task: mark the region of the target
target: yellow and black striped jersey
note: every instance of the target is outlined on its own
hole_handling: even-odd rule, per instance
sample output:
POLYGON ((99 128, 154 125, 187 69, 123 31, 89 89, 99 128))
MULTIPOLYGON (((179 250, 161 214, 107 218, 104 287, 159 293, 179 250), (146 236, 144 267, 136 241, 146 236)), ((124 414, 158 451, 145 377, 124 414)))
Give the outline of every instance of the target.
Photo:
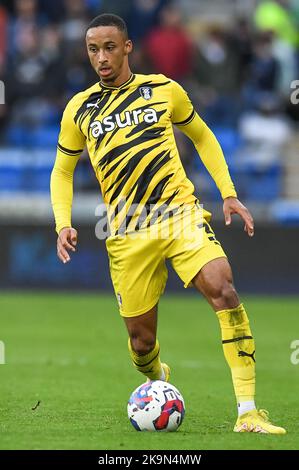
MULTIPOLYGON (((174 213, 185 205, 194 205, 196 199, 193 185, 187 177, 181 162, 175 141, 172 124, 176 125, 192 139, 197 147, 197 135, 200 139, 199 145, 206 145, 213 134, 196 113, 188 96, 181 86, 163 75, 137 75, 132 74, 128 81, 117 87, 109 87, 99 83, 76 95, 71 99, 65 109, 61 124, 56 162, 52 176, 52 199, 58 232, 63 226, 70 226, 70 211, 69 190, 63 196, 62 180, 69 181, 68 169, 71 175, 79 157, 86 145, 107 209, 111 234, 117 234, 121 230, 130 231, 142 228, 154 221, 159 220, 169 212, 174 213)), ((206 156, 205 149, 198 148, 207 160, 206 165, 224 197, 236 194, 221 151, 214 170, 208 162, 218 155, 206 156)), ((215 149, 215 137, 213 136, 212 153, 219 152, 219 148, 215 149)))

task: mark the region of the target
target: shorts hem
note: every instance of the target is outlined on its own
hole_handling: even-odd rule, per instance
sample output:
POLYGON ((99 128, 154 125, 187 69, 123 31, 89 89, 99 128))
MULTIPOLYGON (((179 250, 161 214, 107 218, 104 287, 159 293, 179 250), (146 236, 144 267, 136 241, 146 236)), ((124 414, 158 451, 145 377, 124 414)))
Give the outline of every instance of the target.
POLYGON ((191 281, 204 266, 205 265, 209 262, 219 258, 227 258, 227 257, 224 252, 222 255, 213 256, 207 257, 196 267, 196 271, 191 275, 189 277, 187 281, 185 283, 183 280, 184 284, 184 288, 193 287, 192 283, 191 281))
POLYGON ((123 317, 128 318, 132 317, 139 316, 146 313, 154 307, 158 302, 162 293, 158 295, 153 302, 148 305, 148 306, 134 312, 126 313, 120 310, 120 315, 123 317))

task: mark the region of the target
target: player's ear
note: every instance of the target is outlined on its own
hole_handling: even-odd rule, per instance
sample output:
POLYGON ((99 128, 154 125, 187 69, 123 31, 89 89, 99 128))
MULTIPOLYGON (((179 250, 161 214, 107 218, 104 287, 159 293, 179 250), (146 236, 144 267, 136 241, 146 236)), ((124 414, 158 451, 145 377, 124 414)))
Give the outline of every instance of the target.
POLYGON ((133 49, 133 44, 131 40, 126 40, 125 45, 125 52, 127 55, 131 53, 133 49))

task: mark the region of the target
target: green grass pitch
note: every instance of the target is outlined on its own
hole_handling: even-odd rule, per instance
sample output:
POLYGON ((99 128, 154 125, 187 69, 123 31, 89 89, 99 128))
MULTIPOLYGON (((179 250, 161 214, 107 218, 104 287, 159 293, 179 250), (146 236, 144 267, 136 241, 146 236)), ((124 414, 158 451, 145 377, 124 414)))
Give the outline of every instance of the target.
POLYGON ((1 293, 0 300, 1 323, 0 338, 5 344, 6 364, 0 366, 1 385, 0 412, 0 449, 166 449, 199 449, 298 449, 298 399, 299 365, 292 365, 290 343, 299 337, 299 298, 261 298, 251 297, 244 299, 257 345, 257 405, 270 411, 273 422, 286 427, 289 434, 281 436, 253 434, 236 434, 231 431, 236 417, 236 407, 228 368, 223 357, 218 322, 208 304, 198 295, 164 296, 160 303, 159 318, 159 337, 163 360, 172 367, 171 381, 183 394, 186 406, 185 421, 176 433, 141 433, 134 430, 127 418, 126 406, 129 395, 144 380, 131 365, 127 350, 127 335, 122 321, 119 316, 115 299, 111 296, 79 293, 69 294, 1 293))

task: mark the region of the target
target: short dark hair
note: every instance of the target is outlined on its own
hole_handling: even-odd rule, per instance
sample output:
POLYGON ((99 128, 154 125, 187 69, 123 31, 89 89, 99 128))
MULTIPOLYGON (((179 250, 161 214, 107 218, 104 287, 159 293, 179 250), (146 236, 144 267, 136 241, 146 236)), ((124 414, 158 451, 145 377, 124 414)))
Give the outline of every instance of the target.
POLYGON ((89 29, 101 26, 115 26, 118 30, 122 32, 126 39, 128 39, 128 34, 127 27, 125 22, 122 18, 117 15, 104 13, 104 14, 99 15, 92 20, 88 26, 86 30, 86 33, 89 29))

